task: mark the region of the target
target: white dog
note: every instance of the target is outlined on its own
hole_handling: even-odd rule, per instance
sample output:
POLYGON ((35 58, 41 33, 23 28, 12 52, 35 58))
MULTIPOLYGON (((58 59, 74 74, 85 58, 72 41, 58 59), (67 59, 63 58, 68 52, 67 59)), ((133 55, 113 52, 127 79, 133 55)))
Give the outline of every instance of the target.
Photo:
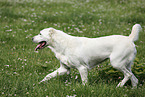
POLYGON ((139 32, 140 32, 142 28, 139 24, 135 24, 132 29, 132 31, 130 35, 129 36, 115 35, 103 37, 95 38, 77 37, 71 36, 59 30, 57 30, 53 28, 48 28, 41 31, 39 35, 35 36, 32 38, 33 42, 38 43, 40 44, 34 50, 41 49, 47 46, 54 52, 57 59, 60 60, 60 68, 59 68, 55 71, 47 75, 41 82, 46 81, 58 75, 62 75, 66 73, 69 73, 71 66, 72 68, 76 68, 79 70, 83 84, 86 84, 88 80, 88 69, 92 68, 103 61, 109 58, 112 66, 120 71, 124 74, 124 79, 116 86, 118 87, 122 87, 130 78, 133 87, 136 87, 138 83, 138 80, 134 75, 131 70, 131 64, 132 64, 136 54, 136 50, 135 46, 134 41, 138 40, 139 32))

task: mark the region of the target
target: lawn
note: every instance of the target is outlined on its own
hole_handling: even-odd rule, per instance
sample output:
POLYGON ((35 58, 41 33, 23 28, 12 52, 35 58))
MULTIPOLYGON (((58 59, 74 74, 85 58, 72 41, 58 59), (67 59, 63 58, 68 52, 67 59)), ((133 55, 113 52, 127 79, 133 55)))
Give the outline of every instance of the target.
POLYGON ((0 0, 0 76, 0 96, 3 97, 13 96, 20 97, 72 97, 113 97, 144 97, 145 95, 145 37, 144 39, 145 33, 145 4, 144 0, 0 0), (130 34, 132 27, 136 23, 140 24, 143 29, 139 36, 139 40, 135 42, 138 53, 134 62, 134 66, 132 66, 132 70, 136 76, 139 80, 138 89, 131 89, 130 81, 127 82, 124 87, 120 88, 116 88, 116 85, 122 80, 123 76, 122 74, 112 68, 109 64, 109 60, 106 61, 89 71, 89 85, 83 86, 81 83, 79 72, 75 69, 71 69, 71 75, 66 75, 49 80, 48 83, 38 84, 46 75, 54 70, 59 67, 59 62, 51 51, 50 49, 46 48, 37 52, 34 50, 37 44, 33 43, 31 39, 33 36, 39 34, 39 31, 45 28, 52 27, 63 31, 71 35, 76 36, 83 36, 92 38, 116 34, 117 35, 124 35, 128 36, 130 34))

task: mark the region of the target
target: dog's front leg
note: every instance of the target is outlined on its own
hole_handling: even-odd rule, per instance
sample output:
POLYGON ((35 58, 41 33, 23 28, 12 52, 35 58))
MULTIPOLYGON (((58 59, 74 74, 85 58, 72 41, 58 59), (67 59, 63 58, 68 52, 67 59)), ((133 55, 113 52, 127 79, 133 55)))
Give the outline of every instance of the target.
POLYGON ((61 64, 60 68, 59 68, 53 72, 49 74, 41 81, 40 82, 40 83, 51 79, 52 78, 56 77, 57 75, 61 76, 59 75, 65 75, 63 74, 67 73, 71 71, 67 68, 66 68, 62 65, 61 64))
POLYGON ((88 81, 88 69, 84 66, 79 67, 78 69, 80 73, 83 85, 87 85, 86 84, 88 81))

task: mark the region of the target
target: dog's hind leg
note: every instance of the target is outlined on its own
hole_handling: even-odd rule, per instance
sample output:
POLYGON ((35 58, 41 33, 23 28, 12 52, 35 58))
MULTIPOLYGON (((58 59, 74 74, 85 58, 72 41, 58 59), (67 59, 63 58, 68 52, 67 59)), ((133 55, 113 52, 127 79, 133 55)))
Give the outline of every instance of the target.
POLYGON ((111 65, 116 69, 117 69, 123 73, 124 75, 124 79, 116 86, 119 87, 125 86, 124 85, 132 76, 133 75, 131 71, 130 73, 129 69, 128 71, 124 64, 126 63, 122 62, 115 62, 115 64, 112 60, 111 62, 111 65))
POLYGON ((61 64, 60 68, 59 68, 53 72, 49 74, 41 81, 40 82, 40 83, 51 79, 52 78, 56 77, 58 74, 58 76, 63 75, 66 73, 69 74, 70 70, 70 68, 66 68, 65 66, 61 64))
POLYGON ((132 77, 129 79, 131 79, 131 83, 134 89, 135 87, 136 89, 138 82, 138 80, 132 72, 131 70, 131 66, 133 63, 132 61, 127 67, 128 70, 132 73, 132 77))
POLYGON ((137 88, 138 80, 134 75, 134 73, 131 78, 131 81, 133 88, 137 88))
POLYGON ((132 77, 132 73, 127 70, 126 68, 123 68, 119 70, 122 71, 124 75, 124 79, 117 85, 117 87, 121 87, 124 86, 125 83, 132 77))
POLYGON ((132 72, 131 69, 131 65, 133 64, 133 60, 134 60, 137 52, 135 48, 134 51, 134 53, 131 53, 130 57, 129 58, 130 61, 128 65, 126 65, 126 67, 132 74, 131 79, 130 77, 131 83, 133 88, 136 88, 138 83, 138 80, 132 72))
POLYGON ((124 79, 116 86, 118 87, 122 87, 130 78, 132 82, 132 85, 136 86, 137 84, 137 79, 136 78, 131 71, 131 67, 128 65, 132 65, 130 64, 133 60, 134 54, 130 49, 122 49, 124 50, 120 49, 121 50, 123 51, 116 51, 118 50, 114 51, 113 52, 110 56, 110 60, 111 64, 114 68, 119 70, 120 71, 124 74, 124 79))

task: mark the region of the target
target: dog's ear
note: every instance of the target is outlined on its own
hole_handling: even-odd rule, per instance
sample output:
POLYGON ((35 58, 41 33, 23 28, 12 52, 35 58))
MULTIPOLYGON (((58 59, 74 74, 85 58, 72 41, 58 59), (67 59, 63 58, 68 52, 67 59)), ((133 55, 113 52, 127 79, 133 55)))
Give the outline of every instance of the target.
POLYGON ((52 37, 56 31, 55 30, 54 28, 50 28, 49 33, 50 37, 52 37))
POLYGON ((54 28, 50 28, 49 32, 51 33, 49 34, 54 34, 55 33, 55 29, 54 28))

